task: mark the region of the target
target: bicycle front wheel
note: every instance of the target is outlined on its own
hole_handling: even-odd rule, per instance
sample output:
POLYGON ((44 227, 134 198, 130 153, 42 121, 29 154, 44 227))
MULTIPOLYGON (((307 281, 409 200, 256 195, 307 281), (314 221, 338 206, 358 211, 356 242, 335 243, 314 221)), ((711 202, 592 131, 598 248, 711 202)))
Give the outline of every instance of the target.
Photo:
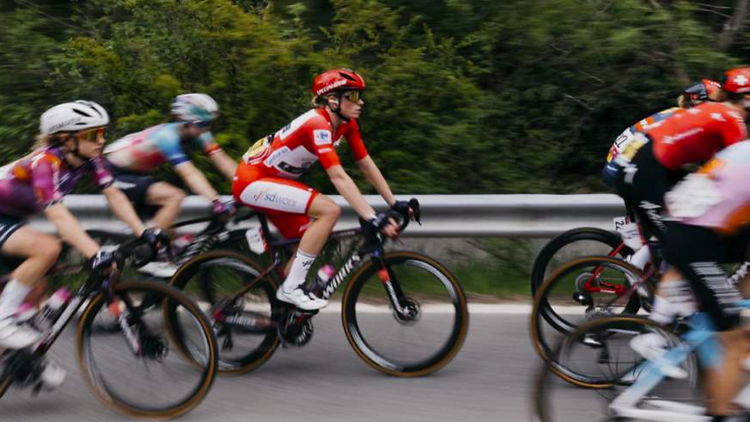
MULTIPOLYGON (((651 336, 659 338, 665 348, 671 349, 680 344, 680 340, 671 332, 646 319, 631 317, 612 317, 595 320, 583 325, 561 340, 552 353, 554 362, 562 362, 563 366, 542 364, 534 385, 532 404, 533 419, 542 422, 569 422, 585 420, 614 420, 628 416, 615 406, 611 408, 610 403, 642 377, 655 377, 657 370, 653 364, 646 364, 642 357, 630 348, 630 341, 637 336, 651 336)), ((697 357, 689 353, 679 366, 688 377, 664 379, 650 390, 638 392, 630 390, 627 394, 639 396, 636 407, 626 409, 645 413, 652 412, 651 416, 660 410, 674 410, 676 406, 689 407, 688 403, 698 403, 701 397, 699 385, 701 381, 697 357)), ((634 420, 646 420, 634 416, 634 420)))
POLYGON ((86 383, 98 398, 110 407, 129 416, 156 419, 170 419, 191 411, 204 399, 217 375, 217 354, 216 339, 207 318, 193 301, 176 289, 164 284, 150 281, 134 280, 120 282, 114 288, 114 302, 109 306, 104 293, 97 294, 84 309, 77 335, 77 354, 86 383), (189 360, 178 354, 166 328, 165 319, 167 309, 177 315, 190 343, 193 354, 189 360), (92 329, 95 317, 107 307, 119 310, 118 331, 110 332, 92 329))
POLYGON ((468 328, 468 306, 462 287, 445 267, 430 258, 411 252, 387 252, 382 258, 386 268, 382 268, 373 261, 366 262, 352 278, 343 295, 342 310, 343 326, 349 342, 359 356, 373 368, 390 375, 409 377, 426 375, 441 369, 455 357, 464 342, 468 328), (391 287, 386 284, 384 277, 389 279, 391 287), (393 309, 394 300, 400 309, 393 309))

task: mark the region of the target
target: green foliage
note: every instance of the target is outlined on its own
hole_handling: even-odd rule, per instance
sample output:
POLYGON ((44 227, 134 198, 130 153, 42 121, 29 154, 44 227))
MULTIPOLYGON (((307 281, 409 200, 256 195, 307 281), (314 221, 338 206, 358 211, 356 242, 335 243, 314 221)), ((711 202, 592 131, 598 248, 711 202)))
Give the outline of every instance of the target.
MULTIPOLYGON (((40 112, 56 102, 88 97, 102 103, 116 120, 108 136, 112 139, 167 120, 170 100, 181 92, 207 92, 219 101, 223 114, 215 129, 220 144, 237 159, 254 140, 272 133, 309 108, 311 77, 334 65, 355 68, 367 79, 366 106, 360 122, 368 149, 397 193, 490 193, 581 192, 605 190, 597 175, 612 139, 635 121, 672 105, 680 90, 696 78, 715 77, 724 69, 750 61, 750 37, 741 30, 731 48, 723 52, 716 48, 734 2, 723 0, 714 5, 687 1, 601 0, 442 0, 430 2, 411 0, 93 0, 85 2, 26 1, 22 3, 0 0, 0 20, 12 23, 0 26, 0 154, 10 159, 30 148, 40 112)), ((333 190, 324 173, 318 168, 305 181, 327 192, 333 190)), ((227 194, 230 185, 198 159, 215 185, 227 194)), ((346 148, 341 148, 346 167, 353 170, 346 148)))

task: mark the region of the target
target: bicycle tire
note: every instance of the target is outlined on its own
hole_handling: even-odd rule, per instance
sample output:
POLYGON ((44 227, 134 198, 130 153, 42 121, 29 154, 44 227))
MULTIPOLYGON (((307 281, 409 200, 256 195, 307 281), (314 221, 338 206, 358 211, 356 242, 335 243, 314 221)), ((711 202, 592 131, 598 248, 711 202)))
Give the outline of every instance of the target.
MULTIPOLYGON (((207 318, 196 304, 180 291, 163 283, 141 280, 123 280, 113 287, 114 295, 125 297, 128 292, 141 292, 141 294, 131 296, 146 298, 149 294, 158 296, 161 304, 162 317, 166 315, 166 305, 171 304, 174 308, 178 304, 193 318, 201 340, 206 348, 198 382, 188 395, 173 404, 160 408, 135 405, 111 389, 111 385, 102 378, 101 370, 96 368, 91 350, 92 326, 97 313, 105 306, 106 295, 102 292, 93 297, 84 309, 77 332, 77 355, 84 379, 89 388, 101 401, 114 410, 129 416, 156 420, 171 419, 188 413, 201 403, 209 391, 216 377, 218 364, 216 339, 207 318)), ((154 357, 153 362, 164 362, 154 357)), ((157 309, 159 306, 152 306, 147 309, 157 309)), ((192 362, 185 366, 194 367, 192 362)))
MULTIPOLYGON (((531 314, 531 337, 535 350, 543 360, 548 361, 552 347, 551 341, 545 336, 543 323, 549 324, 557 333, 568 334, 576 329, 576 325, 560 315, 550 303, 550 299, 555 296, 557 292, 556 288, 565 287, 569 281, 566 277, 588 268, 607 268, 622 272, 628 280, 640 280, 643 276, 642 272, 630 264, 617 258, 606 256, 592 256, 571 261, 555 270, 539 288, 535 296, 531 314)), ((621 296, 624 303, 622 307, 622 314, 636 314, 640 308, 641 296, 635 291, 628 297, 621 296)), ((653 285, 648 283, 649 294, 653 294, 653 285)))
POLYGON ((409 363, 397 362, 373 348, 364 337, 358 322, 357 303, 366 284, 379 270, 371 260, 363 264, 351 278, 342 298, 342 322, 348 341, 358 355, 371 367, 386 374, 401 377, 416 377, 434 373, 449 363, 459 351, 466 337, 469 320, 467 300, 462 287, 451 273, 438 262, 428 257, 412 252, 402 251, 398 252, 386 252, 382 257, 392 277, 396 272, 395 267, 410 265, 418 267, 435 277, 451 297, 451 308, 455 315, 451 330, 442 347, 428 357, 419 361, 409 363))
POLYGON ((1 398, 5 395, 12 383, 11 377, 10 376, 6 376, 1 382, 0 380, 0 398, 1 398))
MULTIPOLYGON (((170 284, 183 291, 189 288, 190 281, 201 282, 199 287, 200 299, 214 306, 221 298, 216 295, 216 286, 207 286, 208 280, 195 280, 201 271, 209 266, 233 265, 238 271, 246 271, 248 279, 253 279, 263 272, 263 267, 249 257, 233 251, 209 251, 194 257, 184 264, 180 268, 171 279, 170 284)), ((270 319, 274 324, 274 328, 267 331, 257 346, 235 358, 226 357, 220 347, 219 356, 219 372, 223 374, 237 374, 246 373, 259 367, 271 357, 280 343, 275 325, 280 317, 276 297, 277 284, 272 277, 268 276, 259 281, 258 291, 270 306, 270 319)), ((169 328, 182 352, 188 354, 181 337, 181 331, 179 325, 170 325, 169 328)), ((233 295, 234 291, 227 294, 233 295)), ((216 280, 210 280, 211 284, 216 280)))
MULTIPOLYGON (((538 253, 532 266, 530 281, 532 296, 535 295, 537 290, 547 277, 550 264, 553 260, 556 254, 565 247, 573 243, 586 241, 591 242, 599 242, 614 250, 622 245, 622 240, 620 236, 606 230, 592 227, 583 227, 569 230, 558 235, 548 242, 538 253)), ((621 252, 620 250, 619 256, 624 257, 634 253, 629 247, 623 245, 621 252)))

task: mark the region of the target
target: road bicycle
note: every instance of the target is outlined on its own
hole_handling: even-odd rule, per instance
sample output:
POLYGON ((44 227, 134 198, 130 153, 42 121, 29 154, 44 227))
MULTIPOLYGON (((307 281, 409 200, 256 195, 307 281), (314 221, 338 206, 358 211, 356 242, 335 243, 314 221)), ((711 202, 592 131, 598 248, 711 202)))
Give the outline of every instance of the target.
MULTIPOLYGON (((320 295, 328 300, 348 276, 349 282, 341 297, 343 327, 349 342, 359 356, 374 369, 394 376, 411 377, 433 373, 448 364, 461 348, 468 330, 468 306, 462 287, 448 269, 429 257, 409 251, 385 251, 384 246, 387 240, 380 234, 369 235, 360 228, 332 232, 330 239, 335 243, 348 239, 364 238, 362 242, 349 253, 338 271, 320 290, 320 295)), ((275 299, 278 282, 284 279, 283 256, 292 256, 290 251, 301 239, 273 239, 265 215, 256 212, 267 251, 263 254, 269 265, 261 265, 255 258, 232 251, 210 251, 192 258, 181 267, 171 280, 172 285, 189 293, 208 306, 220 345, 219 364, 221 372, 242 373, 253 370, 268 360, 280 344, 289 347, 301 347, 311 341, 314 331, 312 320, 317 311, 305 311, 275 299)), ((402 231, 409 223, 409 216, 391 212, 390 217, 398 219, 402 231)), ((419 203, 412 199, 410 206, 419 222, 419 203)))
MULTIPOLYGON (((182 292, 166 284, 154 281, 121 279, 121 273, 126 261, 148 261, 153 249, 138 238, 122 244, 117 250, 115 268, 105 271, 91 271, 87 280, 72 294, 64 288, 53 295, 65 301, 54 309, 48 303, 28 322, 44 332, 44 337, 38 344, 26 349, 4 351, 0 357, 0 398, 12 385, 33 388, 38 393, 40 386, 40 375, 44 368, 44 357, 76 314, 82 309, 76 332, 76 354, 85 382, 98 399, 111 408, 128 416, 152 419, 168 419, 183 415, 195 408, 207 395, 215 379, 218 367, 216 338, 209 321, 197 304, 182 292), (115 316, 118 328, 117 332, 103 332, 92 328, 95 317, 106 308, 115 316), (180 348, 174 347, 174 332, 165 328, 169 325, 180 325, 180 348)), ((56 276, 81 272, 82 267, 69 265, 62 262, 50 271, 56 276)))

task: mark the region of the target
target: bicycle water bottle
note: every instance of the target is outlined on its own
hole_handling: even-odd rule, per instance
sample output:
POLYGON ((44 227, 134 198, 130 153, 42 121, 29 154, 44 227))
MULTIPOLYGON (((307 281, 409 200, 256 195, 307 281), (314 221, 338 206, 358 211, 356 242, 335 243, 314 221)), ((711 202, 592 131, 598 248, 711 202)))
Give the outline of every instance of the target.
POLYGON ((321 298, 323 297, 323 293, 328 285, 328 281, 332 278, 335 273, 335 270, 333 266, 328 263, 320 268, 314 281, 311 291, 316 297, 321 298))
POLYGON ((53 293, 44 306, 39 312, 37 322, 42 323, 45 328, 49 328, 60 315, 64 309, 64 305, 68 303, 72 296, 70 290, 65 287, 61 287, 53 293))

